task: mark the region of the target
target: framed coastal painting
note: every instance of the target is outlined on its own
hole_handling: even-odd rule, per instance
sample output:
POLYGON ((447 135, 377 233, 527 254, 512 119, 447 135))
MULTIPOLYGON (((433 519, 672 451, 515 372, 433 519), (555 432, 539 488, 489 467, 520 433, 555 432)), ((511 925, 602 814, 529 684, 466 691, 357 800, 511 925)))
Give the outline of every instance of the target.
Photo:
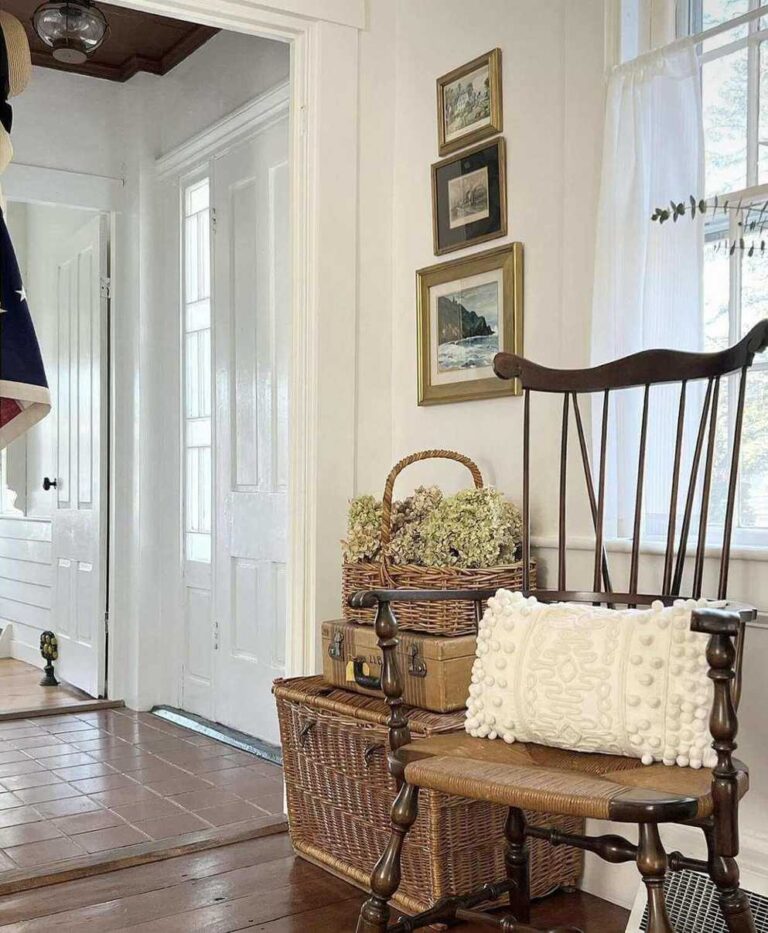
POLYGON ((507 230, 505 144, 503 138, 494 139, 432 165, 432 195, 434 250, 437 255, 506 235, 507 230))
POLYGON ((523 247, 521 243, 512 243, 488 251, 421 269, 417 273, 418 349, 418 405, 438 404, 521 394, 517 380, 500 380, 493 373, 493 358, 497 352, 503 351, 520 354, 523 348, 523 247))
POLYGON ((470 145, 502 131, 501 50, 497 48, 437 79, 438 153, 443 156, 470 145))

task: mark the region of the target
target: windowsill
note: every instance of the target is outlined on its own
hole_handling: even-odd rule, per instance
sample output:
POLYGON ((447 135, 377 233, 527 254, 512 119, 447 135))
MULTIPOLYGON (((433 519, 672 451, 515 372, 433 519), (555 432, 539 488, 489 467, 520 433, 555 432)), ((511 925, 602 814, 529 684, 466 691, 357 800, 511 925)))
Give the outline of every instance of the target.
MULTIPOLYGON (((768 546, 731 544, 731 559, 747 561, 768 561, 768 546)), ((595 538, 575 536, 568 536, 567 541, 567 549, 595 552, 595 538)), ((604 541, 607 552, 622 553, 630 553, 632 549, 631 539, 623 538, 609 538, 604 541)), ((534 535, 531 540, 532 548, 557 549, 560 543, 556 536, 539 536, 534 535)), ((640 546, 640 553, 663 556, 665 552, 665 543, 660 541, 643 541, 640 546)), ((721 551, 720 545, 710 544, 705 547, 705 558, 719 559, 721 551)), ((691 556, 695 555, 695 544, 688 547, 687 554, 691 556)))

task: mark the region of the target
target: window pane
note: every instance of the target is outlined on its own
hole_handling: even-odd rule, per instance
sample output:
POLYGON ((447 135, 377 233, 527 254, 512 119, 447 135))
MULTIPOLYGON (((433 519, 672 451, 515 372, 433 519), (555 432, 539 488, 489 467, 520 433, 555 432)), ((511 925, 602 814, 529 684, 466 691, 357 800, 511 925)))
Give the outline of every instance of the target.
POLYGON ((701 0, 702 22, 702 29, 707 29, 748 12, 749 6, 749 0, 701 0))
POLYGON ((702 65, 702 84, 706 174, 706 193, 708 197, 745 188, 747 181, 746 172, 747 150, 747 49, 745 48, 702 65))
POLYGON ((207 563, 211 563, 211 551, 212 547, 211 536, 207 534, 191 533, 185 534, 185 544, 186 560, 207 563))
POLYGON ((200 211, 207 209, 209 206, 209 180, 205 178, 195 184, 188 186, 185 193, 185 214, 189 216, 200 211))
POLYGON ((728 243, 725 237, 712 239, 708 236, 704 251, 703 292, 704 350, 713 351, 726 348, 729 343, 729 287, 730 261, 728 243))
POLYGON ((768 373, 764 371, 753 371, 748 376, 740 468, 740 503, 738 525, 748 528, 768 528, 768 373))
POLYGON ((746 246, 750 247, 754 242, 757 248, 753 255, 749 256, 749 248, 745 251, 742 260, 742 289, 741 334, 745 334, 756 324, 768 315, 768 243, 766 253, 761 253, 759 248, 761 240, 768 240, 768 231, 761 232, 757 230, 750 234, 748 229, 745 233, 746 246))
POLYGON ((762 184, 768 181, 768 46, 765 41, 760 43, 759 50, 759 65, 760 69, 758 111, 758 182, 762 184))

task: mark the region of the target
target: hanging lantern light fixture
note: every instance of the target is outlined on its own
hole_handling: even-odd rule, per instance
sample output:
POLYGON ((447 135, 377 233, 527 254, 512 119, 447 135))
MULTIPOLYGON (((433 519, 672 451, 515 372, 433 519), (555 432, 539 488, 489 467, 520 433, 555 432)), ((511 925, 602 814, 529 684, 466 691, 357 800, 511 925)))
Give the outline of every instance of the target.
POLYGON ((53 57, 58 61, 69 64, 82 64, 103 43, 108 31, 108 23, 102 11, 89 0, 47 0, 38 7, 33 16, 33 24, 36 32, 43 42, 52 49, 53 57))

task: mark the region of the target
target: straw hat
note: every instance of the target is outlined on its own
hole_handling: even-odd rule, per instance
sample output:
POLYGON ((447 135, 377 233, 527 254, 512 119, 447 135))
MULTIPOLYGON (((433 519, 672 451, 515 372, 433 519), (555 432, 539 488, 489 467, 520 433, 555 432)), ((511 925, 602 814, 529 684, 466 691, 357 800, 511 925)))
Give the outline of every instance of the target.
POLYGON ((10 136, 3 126, 0 123, 0 175, 4 172, 13 157, 13 147, 10 136))
POLYGON ((13 97, 21 93, 26 88, 31 76, 31 57, 29 43, 24 27, 19 19, 7 12, 0 10, 0 28, 7 52, 9 79, 9 97, 13 97))

